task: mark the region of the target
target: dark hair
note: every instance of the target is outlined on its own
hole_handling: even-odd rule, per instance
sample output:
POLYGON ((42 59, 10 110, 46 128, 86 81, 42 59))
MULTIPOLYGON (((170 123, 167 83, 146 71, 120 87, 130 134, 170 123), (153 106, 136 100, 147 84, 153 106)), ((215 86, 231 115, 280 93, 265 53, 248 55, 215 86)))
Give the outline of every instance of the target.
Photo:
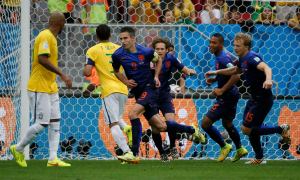
POLYGON ((109 40, 111 34, 110 33, 110 29, 108 25, 104 24, 101 24, 97 27, 96 32, 97 36, 99 40, 109 40))
POLYGON ((152 48, 155 49, 156 44, 159 43, 164 43, 167 50, 169 48, 170 44, 170 43, 167 39, 159 38, 155 38, 152 42, 152 48))
POLYGON ((120 31, 120 33, 127 32, 131 35, 129 36, 135 37, 135 29, 131 27, 122 27, 120 31))
POLYGON ((218 38, 219 41, 222 45, 224 42, 224 38, 220 33, 216 33, 211 36, 214 37, 218 38))
POLYGON ((175 48, 173 44, 170 42, 169 43, 168 48, 173 48, 174 49, 175 48))
POLYGON ((171 12, 173 11, 169 9, 165 9, 164 11, 163 9, 163 15, 159 17, 159 19, 161 23, 165 23, 165 17, 167 12, 171 11, 171 12))

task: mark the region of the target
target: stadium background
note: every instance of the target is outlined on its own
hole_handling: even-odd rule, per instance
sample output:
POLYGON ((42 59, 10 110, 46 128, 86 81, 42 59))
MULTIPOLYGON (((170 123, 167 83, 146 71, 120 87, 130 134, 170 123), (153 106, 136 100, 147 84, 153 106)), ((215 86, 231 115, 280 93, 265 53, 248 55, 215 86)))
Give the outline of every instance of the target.
MULTIPOLYGON (((299 158, 296 149, 300 142, 300 117, 299 112, 300 72, 300 34, 286 25, 267 25, 255 24, 251 30, 253 41, 253 50, 260 53, 273 70, 273 78, 278 84, 278 88, 274 87, 273 90, 276 100, 271 111, 266 119, 265 124, 271 125, 285 123, 292 124, 292 143, 290 148, 287 152, 278 146, 279 135, 265 136, 263 140, 266 157, 270 159, 278 159, 287 158, 292 159, 299 158)), ((113 153, 105 145, 104 139, 110 143, 111 139, 99 136, 98 119, 98 112, 101 107, 101 101, 96 97, 88 98, 81 97, 81 88, 84 80, 79 69, 84 65, 84 53, 90 42, 85 42, 84 36, 80 34, 83 25, 70 24, 66 26, 65 32, 60 37, 60 66, 73 77, 75 89, 66 91, 60 81, 61 108, 62 112, 61 142, 72 136, 78 141, 73 146, 72 154, 62 154, 75 159, 84 157, 78 154, 77 149, 79 142, 83 143, 90 142, 92 146, 89 151, 88 159, 94 159, 111 158, 113 153)), ((233 54, 233 38, 236 33, 241 31, 241 25, 186 25, 136 25, 138 32, 138 43, 147 44, 144 40, 145 34, 149 35, 147 29, 154 30, 160 36, 169 38, 174 43, 177 55, 186 66, 196 69, 199 76, 188 78, 186 86, 188 90, 187 99, 193 98, 193 103, 190 102, 182 108, 195 105, 196 111, 191 114, 192 118, 185 123, 195 122, 199 124, 203 116, 211 105, 214 100, 207 94, 214 88, 206 86, 203 74, 214 66, 213 56, 208 51, 208 38, 212 33, 219 32, 225 36, 225 48, 233 54)), ((1 158, 10 159, 7 149, 10 144, 18 140, 21 122, 20 113, 20 100, 15 89, 19 89, 19 62, 20 34, 20 24, 0 23, 1 40, 0 63, 1 78, 0 83, 1 101, 0 105, 1 129, 1 139, 4 143, 1 147, 1 158)), ((202 145, 190 145, 184 157, 189 158, 196 154, 200 158, 216 158, 219 148, 210 138, 204 152, 202 145)), ((39 145, 32 158, 39 159, 47 158, 47 132, 43 132, 34 142, 39 145)), ((246 92, 239 102, 238 113, 234 123, 238 128, 241 123, 243 109, 248 96, 246 92)), ((33 21, 31 32, 31 40, 45 27, 45 23, 33 21)), ((118 28, 124 24, 111 24, 113 31, 113 41, 117 41, 118 28)), ((242 135, 242 143, 250 150, 248 139, 242 135)), ((177 107, 182 107, 185 102, 185 98, 177 107)), ((247 157, 253 157, 252 151, 247 157)), ((217 126, 221 129, 221 125, 218 121, 217 126)), ((177 99, 182 99, 179 95, 177 99)))

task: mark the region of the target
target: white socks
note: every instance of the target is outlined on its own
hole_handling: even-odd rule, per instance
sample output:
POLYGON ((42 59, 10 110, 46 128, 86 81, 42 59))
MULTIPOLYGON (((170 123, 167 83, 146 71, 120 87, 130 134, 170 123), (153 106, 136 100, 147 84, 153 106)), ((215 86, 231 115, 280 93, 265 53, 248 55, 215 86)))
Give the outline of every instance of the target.
POLYGON ((127 144, 126 138, 125 138, 123 133, 122 130, 121 130, 119 125, 114 125, 114 126, 110 128, 112 135, 115 141, 119 148, 121 148, 124 153, 127 152, 131 151, 130 150, 127 144))
MULTIPOLYGON (((57 122, 50 122, 50 124, 48 125, 48 129, 49 149, 49 160, 53 160, 57 157, 57 153, 59 144, 60 136, 60 123, 59 121, 57 122)), ((20 152, 23 152, 26 145, 27 145, 42 131, 45 127, 38 123, 35 123, 29 128, 26 134, 22 139, 16 146, 16 150, 20 152)))
POLYGON ((38 123, 33 124, 31 127, 30 127, 26 133, 26 134, 22 139, 16 146, 16 150, 20 152, 23 152, 26 145, 27 145, 42 131, 45 127, 38 123))
POLYGON ((57 153, 59 144, 60 136, 60 121, 56 122, 50 122, 49 126, 48 127, 48 132, 49 148, 49 161, 53 160, 57 157, 57 153))

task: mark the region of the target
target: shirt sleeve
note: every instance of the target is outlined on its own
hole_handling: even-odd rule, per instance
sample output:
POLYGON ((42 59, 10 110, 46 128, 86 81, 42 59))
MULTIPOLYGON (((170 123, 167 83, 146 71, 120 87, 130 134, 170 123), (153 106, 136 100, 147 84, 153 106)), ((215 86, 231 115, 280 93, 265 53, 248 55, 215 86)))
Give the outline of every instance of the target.
POLYGON ((173 56, 171 56, 172 64, 174 67, 180 71, 183 71, 181 70, 185 67, 184 66, 178 59, 173 56))
POLYGON ((256 56, 252 56, 254 57, 249 58, 248 65, 249 63, 249 66, 256 68, 259 63, 263 62, 263 61, 260 57, 256 56))
POLYGON ((46 39, 44 39, 39 43, 38 48, 38 55, 49 55, 49 57, 51 53, 50 50, 49 43, 48 39, 44 38, 46 39))
POLYGON ((86 64, 95 66, 96 55, 95 54, 93 51, 93 49, 89 49, 86 54, 86 64))
POLYGON ((219 63, 221 63, 223 67, 229 68, 234 66, 234 65, 232 61, 229 57, 226 57, 221 60, 219 60, 219 63))
POLYGON ((114 53, 112 56, 112 63, 113 69, 117 72, 119 72, 121 64, 117 55, 114 53))

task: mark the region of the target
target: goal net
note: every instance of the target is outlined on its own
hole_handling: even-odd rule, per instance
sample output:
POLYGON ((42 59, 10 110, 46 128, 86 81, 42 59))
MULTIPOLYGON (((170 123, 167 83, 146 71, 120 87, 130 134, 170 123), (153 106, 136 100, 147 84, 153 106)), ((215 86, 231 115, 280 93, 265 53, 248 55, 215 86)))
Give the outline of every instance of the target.
POLYGON ((8 3, 3 2, 0 6, 0 35, 1 39, 0 46, 0 159, 7 159, 7 153, 8 148, 15 138, 17 138, 20 126, 20 91, 21 93, 20 84, 21 81, 20 68, 21 61, 20 56, 21 51, 20 48, 20 39, 21 35, 20 22, 20 15, 21 9, 17 6, 12 6, 8 3))
MULTIPOLYGON (((274 84, 273 91, 275 101, 272 109, 264 121, 264 125, 280 125, 286 123, 291 125, 291 144, 283 144, 278 134, 270 135, 261 137, 265 158, 270 159, 295 159, 300 158, 300 102, 299 98, 300 88, 300 43, 299 24, 300 2, 293 1, 288 3, 261 1, 225 1, 219 0, 203 1, 199 0, 185 1, 142 1, 124 0, 110 1, 107 8, 101 1, 89 4, 90 1, 73 0, 63 5, 67 23, 63 31, 58 37, 59 51, 59 65, 63 72, 71 76, 73 81, 73 88, 69 91, 58 77, 61 106, 61 129, 60 156, 71 159, 110 159, 121 153, 113 139, 109 129, 104 122, 99 88, 87 97, 82 94, 89 82, 82 74, 87 49, 97 43, 95 32, 95 27, 101 23, 108 23, 112 30, 111 41, 120 44, 118 37, 120 28, 124 26, 131 26, 135 28, 137 33, 137 42, 148 47, 154 38, 159 37, 167 38, 174 45, 175 55, 182 63, 188 67, 196 70, 196 76, 186 78, 184 88, 180 88, 179 77, 175 73, 171 81, 176 113, 176 121, 183 124, 201 126, 202 118, 212 106, 215 100, 211 93, 216 85, 208 86, 205 82, 204 73, 215 68, 215 58, 209 51, 209 39, 213 33, 220 33, 225 37, 224 47, 233 59, 237 59, 233 47, 233 40, 236 33, 241 32, 248 32, 253 38, 253 50, 259 53, 267 64, 272 68, 274 84), (88 4, 92 8, 88 14, 88 4), (94 14, 96 9, 99 14, 94 14)), ((17 125, 20 121, 18 100, 19 64, 19 38, 20 28, 17 21, 0 23, 1 32, 4 37, 5 45, 1 44, 0 59, 1 79, 0 83, 1 91, 0 116, 1 120, 0 129, 1 134, 0 138, 4 143, 2 155, 8 154, 7 147, 18 135, 17 125)), ((176 146, 182 158, 208 159, 218 157, 220 148, 208 135, 206 144, 195 144, 187 140, 186 134, 178 134, 176 146)), ((31 3, 31 43, 42 29, 46 28, 50 10, 55 9, 53 3, 41 0, 31 3)), ((240 130, 246 102, 249 98, 248 90, 241 80, 238 84, 241 95, 238 105, 236 117, 233 122, 239 131, 243 145, 250 152, 246 158, 254 158, 254 153, 247 137, 240 130)), ((142 118, 143 130, 143 136, 140 151, 140 156, 146 159, 159 158, 157 150, 152 140, 150 130, 146 120, 142 118)), ((48 157, 48 134, 45 130, 30 146, 30 157, 36 159, 43 159, 48 157)), ((228 144, 233 142, 219 120, 215 124, 228 144)), ((124 119, 129 125, 128 113, 135 99, 130 98, 125 111, 124 119)), ((163 146, 167 150, 169 145, 168 134, 163 134, 163 146)), ((8 21, 5 15, 3 20, 8 21)))

